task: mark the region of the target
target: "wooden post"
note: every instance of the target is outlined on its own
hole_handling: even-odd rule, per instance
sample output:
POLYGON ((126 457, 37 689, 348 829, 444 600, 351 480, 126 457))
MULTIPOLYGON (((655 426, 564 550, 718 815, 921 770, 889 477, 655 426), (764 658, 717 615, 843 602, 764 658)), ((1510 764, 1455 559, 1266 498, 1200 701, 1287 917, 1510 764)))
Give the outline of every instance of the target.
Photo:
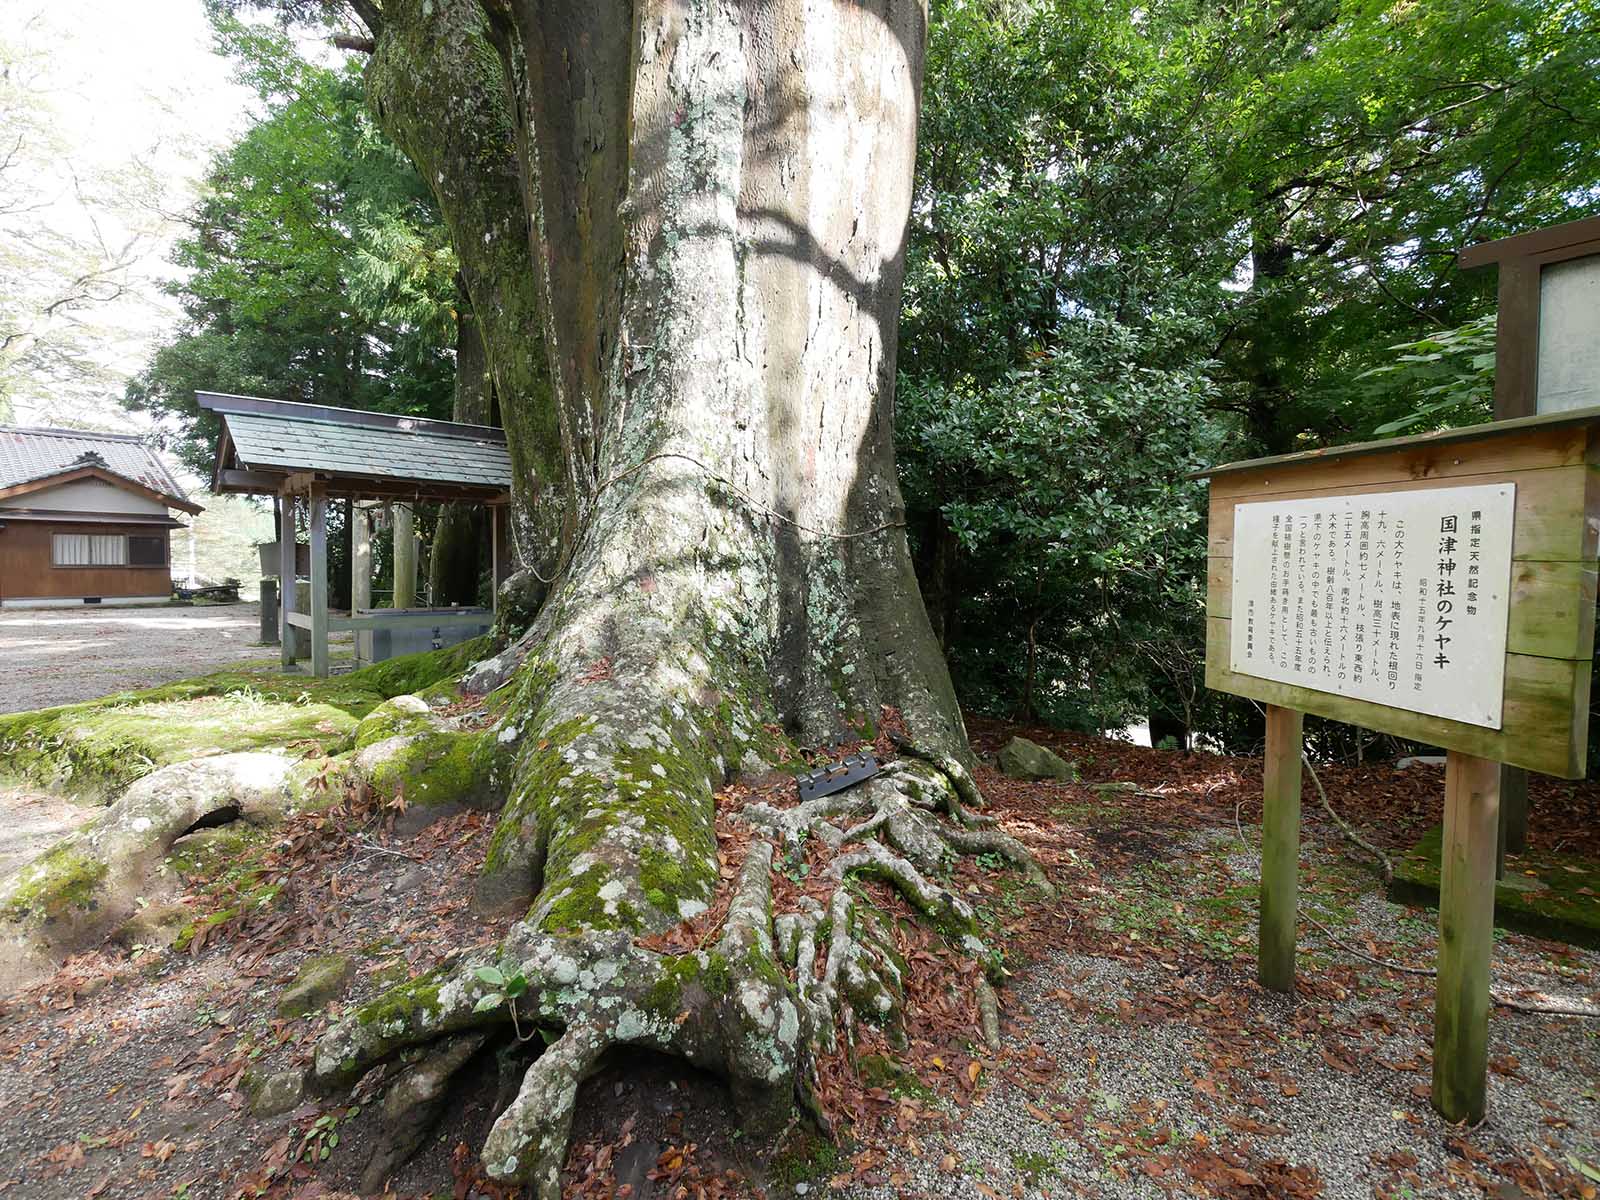
POLYGON ((295 661, 295 632, 288 620, 295 610, 296 582, 296 496, 287 492, 280 497, 279 576, 279 588, 281 664, 285 669, 293 668, 295 661))
POLYGON ((1488 1029, 1500 775, 1499 763, 1450 750, 1447 757, 1445 810, 1440 869, 1439 942, 1433 1053, 1432 1104, 1447 1121, 1477 1122, 1485 1110, 1488 1029))
POLYGON ((393 608, 406 609, 415 607, 417 566, 414 513, 409 504, 395 503, 393 510, 393 608))
MULTIPOLYGON (((351 606, 353 615, 371 607, 371 563, 372 543, 369 510, 358 501, 352 504, 351 519, 353 523, 351 565, 351 606)), ((355 654, 358 662, 372 662, 371 632, 360 631, 355 634, 355 654)))
POLYGON ((1264 777, 1258 980, 1271 991, 1293 993, 1297 928, 1297 881, 1299 852, 1303 730, 1303 712, 1267 704, 1264 777))
POLYGON ((1502 852, 1517 855, 1525 853, 1527 847, 1528 795, 1529 772, 1520 768, 1502 766, 1500 780, 1501 836, 1502 852))
POLYGON ((321 488, 317 487, 311 492, 309 517, 310 529, 310 566, 311 650, 312 670, 314 675, 320 678, 329 676, 328 574, 327 533, 327 500, 321 488))
POLYGON ((490 505, 491 581, 491 611, 497 613, 501 563, 500 554, 500 530, 501 518, 499 505, 490 505))

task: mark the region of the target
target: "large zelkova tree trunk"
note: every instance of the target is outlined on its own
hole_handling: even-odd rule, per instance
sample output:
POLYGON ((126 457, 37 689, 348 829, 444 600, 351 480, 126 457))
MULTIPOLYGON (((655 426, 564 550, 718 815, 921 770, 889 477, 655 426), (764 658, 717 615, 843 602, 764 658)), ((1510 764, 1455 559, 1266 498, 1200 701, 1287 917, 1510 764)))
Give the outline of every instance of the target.
MULTIPOLYGON (((859 1016, 884 1021, 897 1007, 899 971, 885 926, 843 881, 855 872, 886 879, 965 951, 993 965, 970 907, 938 881, 950 853, 986 850, 1006 855, 1040 879, 1025 851, 978 814, 963 723, 912 576, 892 448, 896 320, 911 188, 925 21, 922 3, 803 4, 641 0, 528 1, 487 6, 518 130, 520 184, 530 214, 526 269, 537 284, 572 532, 547 601, 522 639, 468 676, 500 723, 478 736, 512 759, 503 810, 477 892, 481 907, 519 915, 495 956, 455 963, 357 1011, 328 1033, 315 1055, 314 1083, 339 1088, 404 1049, 436 1042, 435 1055, 456 1054, 460 1037, 516 1025, 553 1036, 482 1148, 487 1172, 556 1198, 578 1085, 609 1047, 628 1044, 672 1052, 728 1078, 751 1130, 771 1129, 804 1093, 808 1055, 859 1016), (822 743, 890 707, 901 713, 915 752, 863 787, 790 808, 751 804, 735 816, 756 833, 733 884, 720 884, 714 792, 741 771, 761 770, 781 739, 822 743), (831 846, 832 902, 773 912, 771 859, 811 835, 831 846), (640 942, 726 904, 720 936, 695 953, 671 955, 640 942)), ((505 407, 532 401, 507 389, 505 407)))
MULTIPOLYGON (((529 264, 528 220, 518 159, 518 138, 500 57, 488 40, 486 19, 476 0, 383 0, 353 0, 352 6, 374 35, 364 76, 369 106, 380 126, 410 158, 437 201, 458 259, 464 301, 461 343, 472 371, 474 352, 481 352, 514 460, 515 525, 512 547, 520 565, 542 564, 547 574, 560 543, 571 536, 572 518, 541 318, 538 277, 529 264)), ((476 386, 476 373, 464 395, 458 383, 456 420, 467 420, 489 396, 476 386)), ((491 420, 486 402, 480 420, 491 420)))

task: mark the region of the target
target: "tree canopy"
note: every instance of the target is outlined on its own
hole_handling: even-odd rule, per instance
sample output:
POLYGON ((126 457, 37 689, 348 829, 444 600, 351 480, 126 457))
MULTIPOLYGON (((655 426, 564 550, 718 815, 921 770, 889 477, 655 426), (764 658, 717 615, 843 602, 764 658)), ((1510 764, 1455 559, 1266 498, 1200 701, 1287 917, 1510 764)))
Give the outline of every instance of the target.
POLYGON ((371 124, 356 66, 333 69, 303 59, 287 33, 218 17, 219 41, 262 100, 264 117, 216 159, 206 178, 207 194, 187 218, 188 232, 177 244, 172 260, 184 273, 173 289, 184 310, 183 326, 128 387, 127 405, 174 417, 185 434, 177 449, 196 468, 208 471, 214 446, 214 419, 197 411, 193 392, 202 389, 449 418, 452 408, 457 309, 455 260, 431 197, 411 163, 371 124))
POLYGON ((1203 487, 1181 477, 1206 462, 1487 417, 1492 368, 1494 273, 1461 274, 1455 256, 1465 245, 1600 211, 1600 11, 1592 0, 1218 5, 948 0, 934 5, 902 326, 899 442, 922 583, 967 704, 1113 728, 1153 708, 1184 709, 1182 680, 1196 677, 1202 651, 1203 487))

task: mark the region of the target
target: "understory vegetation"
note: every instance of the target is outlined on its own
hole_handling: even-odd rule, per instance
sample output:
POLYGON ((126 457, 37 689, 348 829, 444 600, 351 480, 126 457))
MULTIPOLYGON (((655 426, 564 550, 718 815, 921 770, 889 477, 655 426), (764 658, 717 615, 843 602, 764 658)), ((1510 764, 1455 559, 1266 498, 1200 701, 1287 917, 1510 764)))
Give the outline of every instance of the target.
MULTIPOLYGON (((0 1006, 26 1019, 0 1042, 25 1119, 0 1130, 0 1151, 51 1130, 9 1178, 93 1195, 145 1186, 205 1200, 310 1200, 339 1193, 527 1197, 899 1195, 1195 1192, 1308 1200, 1351 1178, 1387 1199, 1459 1189, 1593 1199, 1592 1040, 1540 1022, 1593 1016, 1594 959, 1521 940, 1493 999, 1520 1022, 1502 1070, 1516 1132, 1443 1129, 1425 1107, 1427 918, 1393 907, 1322 815, 1381 858, 1424 845, 1438 816, 1438 772, 1377 762, 1402 747, 1315 722, 1305 740, 1329 781, 1308 833, 1305 977, 1272 997, 1251 978, 1261 782, 1258 710, 1204 689, 1208 465, 1489 417, 1494 279, 1457 270, 1463 246, 1600 210, 1600 14, 1592 0, 1333 0, 1224 7, 1185 0, 888 0, 806 7, 708 0, 206 0, 217 43, 260 102, 256 122, 215 158, 173 258, 180 325, 126 389, 125 405, 159 420, 190 467, 209 472, 221 434, 195 393, 212 390, 501 426, 509 469, 458 429, 393 450, 418 423, 385 425, 383 463, 285 450, 280 492, 343 495, 356 478, 390 501, 500 491, 493 557, 466 505, 421 511, 434 603, 487 596, 505 565, 492 636, 322 679, 255 667, 0 719, 0 802, 79 802, 62 837, 0 880, 0 1006), (95 1093, 91 1133, 49 1085, 70 1053, 95 1093), (176 1022, 202 1031, 205 1049, 138 1054, 176 1022), (1553 1097, 1546 1111, 1516 1055, 1541 1056, 1553 1097), (1328 1104, 1279 1126, 1305 1078, 1328 1104), (861 776, 829 791, 827 770, 844 758, 861 776), (1116 736, 1147 719, 1154 750, 1116 736)), ((1596 791, 1537 787, 1542 815, 1518 871, 1560 913, 1589 908, 1588 883, 1538 881, 1595 848, 1596 791)), ((347 515, 332 528, 336 608, 355 548, 347 515)))

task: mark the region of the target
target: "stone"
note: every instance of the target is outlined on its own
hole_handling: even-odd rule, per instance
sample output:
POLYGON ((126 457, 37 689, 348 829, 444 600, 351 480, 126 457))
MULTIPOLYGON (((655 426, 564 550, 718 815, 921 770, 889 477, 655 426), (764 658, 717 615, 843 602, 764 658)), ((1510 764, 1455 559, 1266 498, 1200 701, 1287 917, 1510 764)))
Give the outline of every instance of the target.
POLYGON ((280 1017, 290 1019, 305 1016, 322 1008, 345 991, 354 973, 354 964, 343 955, 317 955, 304 963, 295 979, 285 990, 278 1003, 277 1012, 280 1017))
POLYGON ((290 1070, 268 1073, 254 1067, 246 1070, 239 1081, 248 1099, 248 1109, 252 1115, 263 1118, 279 1115, 298 1106, 304 1098, 304 1074, 300 1071, 290 1070))
POLYGON ((1050 780, 1075 781, 1077 777, 1076 767, 1045 747, 1022 737, 1013 737, 998 754, 998 767, 1003 774, 1011 778, 1026 780, 1050 780))
POLYGON ((152 903, 136 911, 117 932, 116 940, 127 947, 140 946, 151 948, 168 949, 174 944, 183 928, 194 918, 194 911, 181 902, 152 903))

